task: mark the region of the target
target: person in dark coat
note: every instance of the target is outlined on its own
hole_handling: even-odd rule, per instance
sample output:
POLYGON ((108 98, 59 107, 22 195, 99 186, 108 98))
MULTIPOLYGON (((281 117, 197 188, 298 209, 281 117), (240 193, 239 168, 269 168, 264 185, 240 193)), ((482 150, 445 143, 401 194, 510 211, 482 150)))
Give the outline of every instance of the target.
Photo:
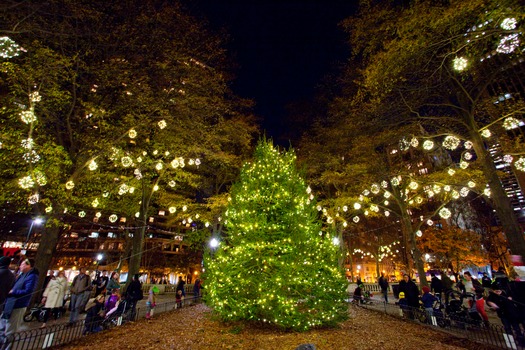
MULTIPOLYGON (((399 285, 399 291, 404 292, 405 298, 407 302, 408 307, 412 310, 419 307, 419 290, 417 286, 410 278, 408 274, 404 274, 403 279, 399 285)), ((410 312, 408 317, 413 318, 414 313, 410 312)))
POLYGON ((1 257, 0 260, 0 315, 3 311, 5 302, 6 302, 7 296, 9 292, 12 288, 14 284, 15 280, 15 275, 9 270, 9 266, 11 261, 11 257, 1 257))
POLYGON ((443 284, 441 280, 433 273, 431 273, 431 284, 430 286, 431 292, 434 292, 434 294, 437 298, 441 300, 441 296, 443 292, 443 284))
POLYGON ((380 287, 381 291, 385 301, 385 303, 388 303, 388 292, 389 284, 388 280, 385 276, 384 273, 381 273, 381 275, 379 278, 378 283, 380 287))
POLYGON ((86 314, 84 334, 90 333, 94 333, 98 332, 102 330, 102 324, 104 320, 103 314, 104 310, 104 299, 105 299, 103 294, 98 294, 92 304, 88 306, 86 314))
POLYGON ((130 308, 132 311, 132 319, 136 318, 135 317, 136 309, 136 303, 144 298, 142 288, 142 284, 139 280, 139 274, 135 274, 132 279, 132 281, 128 287, 126 291, 130 308))
POLYGON ((523 316, 520 311, 519 307, 505 291, 498 282, 493 282, 492 288, 487 299, 487 305, 493 309, 496 310, 497 314, 501 321, 507 334, 515 336, 519 345, 521 346, 525 346, 525 337, 520 327, 520 323, 523 316))
POLYGON ((183 278, 184 277, 180 277, 177 285, 176 290, 177 291, 181 290, 184 297, 186 296, 185 288, 185 284, 186 284, 183 278))
POLYGON ((32 297, 38 281, 39 272, 34 267, 34 260, 25 258, 23 258, 20 263, 19 269, 20 273, 11 289, 8 293, 3 312, 0 318, 0 342, 4 342, 11 335, 17 332, 24 315, 32 297))

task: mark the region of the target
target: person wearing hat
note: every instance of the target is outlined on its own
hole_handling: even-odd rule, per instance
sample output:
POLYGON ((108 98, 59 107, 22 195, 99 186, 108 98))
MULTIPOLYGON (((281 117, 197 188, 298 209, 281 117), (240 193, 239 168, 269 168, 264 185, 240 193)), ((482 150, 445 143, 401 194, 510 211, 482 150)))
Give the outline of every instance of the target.
POLYGON ((7 298, 8 293, 11 289, 14 284, 15 280, 15 275, 10 271, 9 266, 12 258, 4 256, 0 258, 0 315, 3 311, 5 302, 7 298))
POLYGON ((430 320, 430 317, 433 316, 433 308, 434 302, 438 300, 435 296, 430 293, 430 289, 427 285, 422 287, 423 294, 421 297, 426 313, 428 317, 428 320, 430 320))

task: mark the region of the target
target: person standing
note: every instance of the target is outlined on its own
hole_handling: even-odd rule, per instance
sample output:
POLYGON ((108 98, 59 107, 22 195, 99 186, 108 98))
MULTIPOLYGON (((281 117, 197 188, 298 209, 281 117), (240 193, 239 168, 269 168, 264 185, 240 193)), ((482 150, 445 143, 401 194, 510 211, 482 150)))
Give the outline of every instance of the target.
POLYGON ((443 291, 443 284, 441 280, 433 273, 431 273, 431 282, 430 289, 438 299, 441 300, 441 296, 443 291))
POLYGON ((60 271, 56 277, 51 278, 43 294, 42 302, 45 310, 43 323, 40 328, 45 328, 51 312, 53 313, 55 319, 57 319, 59 310, 62 306, 64 297, 67 290, 67 280, 63 271, 60 271))
POLYGON ((70 299, 71 307, 71 311, 70 315, 69 324, 71 325, 78 320, 78 317, 84 302, 84 293, 91 293, 90 289, 91 285, 90 277, 85 273, 86 269, 83 267, 80 268, 80 273, 74 278, 70 289, 71 293, 71 301, 70 299))
POLYGON ((132 320, 136 319, 135 318, 136 312, 136 306, 137 302, 143 299, 144 297, 142 289, 142 284, 139 280, 139 274, 135 274, 132 279, 132 281, 128 287, 126 291, 129 300, 131 311, 132 309, 132 320))
POLYGON ((95 282, 96 291, 95 292, 95 296, 97 296, 101 294, 105 294, 104 292, 108 283, 109 277, 108 279, 107 272, 108 271, 102 271, 101 276, 100 274, 95 282))
POLYGON ((409 308, 409 312, 408 314, 409 318, 413 319, 414 315, 413 311, 419 307, 419 290, 417 286, 410 278, 408 274, 404 274, 403 279, 399 284, 399 288, 400 292, 404 292, 405 297, 407 301, 407 305, 409 308))
MULTIPOLYGON (((0 318, 0 334, 1 342, 9 342, 9 336, 17 332, 27 307, 30 302, 36 287, 38 280, 38 270, 34 268, 34 260, 25 258, 23 258, 20 263, 19 270, 20 273, 16 279, 12 288, 8 293, 3 312, 0 318)), ((4 349, 10 349, 10 344, 4 349)))
POLYGON ((196 301, 199 297, 200 299, 201 282, 201 280, 200 279, 196 279, 196 280, 193 287, 193 292, 195 300, 196 301))
POLYGON ((385 279, 384 273, 381 273, 381 275, 378 282, 381 289, 381 291, 384 297, 385 303, 388 303, 388 293, 389 283, 387 279, 386 277, 385 279))
POLYGON ((7 296, 9 292, 12 288, 15 282, 15 275, 9 270, 9 266, 11 262, 11 258, 5 256, 0 258, 0 315, 3 311, 5 302, 6 302, 7 296))
POLYGON ((184 297, 186 296, 185 289, 185 284, 186 284, 182 276, 179 279, 176 289, 176 291, 177 291, 181 290, 184 297))

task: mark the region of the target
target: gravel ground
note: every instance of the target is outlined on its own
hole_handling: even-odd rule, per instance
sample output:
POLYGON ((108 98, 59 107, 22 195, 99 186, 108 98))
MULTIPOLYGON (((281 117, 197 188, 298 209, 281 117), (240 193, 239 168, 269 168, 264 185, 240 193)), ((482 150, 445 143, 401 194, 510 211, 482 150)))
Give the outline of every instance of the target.
POLYGON ((435 349, 470 349, 474 350, 493 349, 476 343, 434 330, 427 326, 410 323, 382 314, 352 306, 349 307, 350 319, 336 328, 311 330, 303 333, 287 332, 265 328, 259 328, 254 325, 242 322, 230 323, 221 323, 211 318, 211 310, 203 304, 157 315, 152 321, 141 320, 104 332, 87 336, 68 346, 61 347, 61 349, 103 349, 180 349, 195 350, 206 349, 293 350, 301 344, 314 344, 318 350, 333 349, 387 350, 422 349, 426 350, 435 349))

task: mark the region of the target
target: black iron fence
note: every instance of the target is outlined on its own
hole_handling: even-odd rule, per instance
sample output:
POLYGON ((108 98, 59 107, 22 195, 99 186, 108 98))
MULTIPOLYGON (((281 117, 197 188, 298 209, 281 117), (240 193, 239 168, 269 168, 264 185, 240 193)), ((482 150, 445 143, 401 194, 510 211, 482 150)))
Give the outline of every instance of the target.
POLYGON ((443 308, 434 309, 430 315, 424 308, 415 308, 404 306, 402 309, 399 305, 387 303, 374 299, 359 301, 353 301, 352 304, 368 309, 384 313, 396 317, 423 324, 448 333, 477 342, 504 349, 525 350, 525 341, 520 334, 525 334, 524 325, 517 324, 518 329, 514 328, 510 323, 504 326, 483 321, 479 315, 471 314, 465 309, 460 309, 456 311, 448 311, 443 308))
MULTIPOLYGON (((110 329, 141 318, 145 318, 148 311, 146 307, 126 310, 123 313, 111 315, 100 320, 96 320, 96 323, 87 323, 84 319, 71 324, 66 323, 53 325, 42 329, 36 329, 15 333, 6 338, 0 345, 0 350, 21 350, 48 349, 69 343, 89 334, 105 329, 110 329)), ((188 296, 182 300, 180 306, 176 301, 172 301, 156 304, 153 317, 157 314, 175 310, 181 307, 186 307, 194 304, 200 302, 200 297, 188 296)))

